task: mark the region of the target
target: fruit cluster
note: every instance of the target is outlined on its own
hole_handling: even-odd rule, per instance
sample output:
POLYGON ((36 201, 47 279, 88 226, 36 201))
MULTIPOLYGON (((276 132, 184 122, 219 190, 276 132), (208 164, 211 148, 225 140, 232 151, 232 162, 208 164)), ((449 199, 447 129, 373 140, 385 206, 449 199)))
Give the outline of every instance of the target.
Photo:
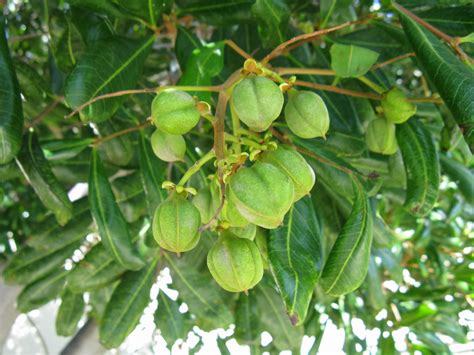
MULTIPOLYGON (((162 249, 178 253, 189 251, 197 245, 204 225, 218 233, 217 240, 208 253, 207 264, 212 275, 220 286, 231 293, 245 291, 255 286, 261 280, 266 263, 265 229, 276 229, 283 223, 284 217, 294 203, 310 192, 315 183, 315 173, 299 152, 289 146, 279 145, 273 140, 269 128, 282 112, 285 100, 284 92, 288 93, 288 100, 284 109, 284 115, 288 128, 297 136, 304 138, 324 137, 329 128, 329 115, 323 100, 313 92, 296 90, 287 85, 278 85, 266 76, 243 71, 241 78, 229 89, 231 117, 238 122, 237 132, 233 135, 225 133, 233 146, 225 148, 225 158, 215 164, 221 172, 209 176, 209 183, 198 191, 184 186, 187 181, 184 177, 177 185, 170 182, 164 184, 170 191, 169 198, 157 207, 153 221, 153 235, 162 249), (240 128, 240 122, 244 123, 248 129, 240 128), (194 195, 190 200, 187 195, 194 195)), ((160 159, 169 162, 183 160, 187 146, 183 136, 196 126, 203 111, 198 108, 204 105, 185 92, 177 90, 168 90, 158 93, 152 104, 152 122, 157 127, 151 138, 152 149, 160 159)), ((193 166, 199 167, 216 156, 212 150, 193 166)))
POLYGON ((381 106, 384 116, 373 120, 368 125, 366 133, 366 141, 368 149, 376 153, 388 155, 394 154, 398 151, 398 146, 396 138, 396 124, 400 124, 405 122, 416 113, 416 105, 408 101, 406 95, 399 89, 395 87, 383 94, 381 106))

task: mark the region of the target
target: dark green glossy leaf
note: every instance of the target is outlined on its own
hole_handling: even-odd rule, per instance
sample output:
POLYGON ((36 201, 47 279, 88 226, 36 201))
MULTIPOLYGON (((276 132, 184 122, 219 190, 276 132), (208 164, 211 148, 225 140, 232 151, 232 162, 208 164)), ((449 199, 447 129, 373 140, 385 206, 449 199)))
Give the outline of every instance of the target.
MULTIPOLYGON (((32 95, 39 93, 37 92, 43 93, 49 96, 54 96, 44 78, 40 75, 34 67, 22 60, 15 59, 14 62, 15 68, 22 91, 24 94, 30 92, 30 89, 32 95)), ((25 96, 29 96, 28 94, 25 96)))
POLYGON ((25 313, 38 308, 58 297, 62 290, 63 289, 68 271, 64 269, 59 269, 36 281, 26 286, 17 297, 17 308, 20 312, 25 313))
POLYGON ((188 332, 191 331, 193 325, 188 313, 181 313, 179 310, 179 303, 170 299, 164 292, 160 291, 158 297, 158 307, 154 315, 154 319, 157 329, 159 329, 160 334, 165 340, 170 349, 177 339, 181 339, 186 340, 188 332))
POLYGON ((150 142, 145 138, 144 134, 141 134, 139 142, 139 156, 140 174, 147 204, 149 217, 152 217, 156 208, 160 202, 164 200, 165 197, 161 188, 161 185, 164 180, 165 172, 165 165, 161 160, 156 157, 151 148, 150 142))
POLYGON ((438 153, 430 132, 425 128, 421 122, 415 119, 412 119, 407 122, 398 126, 396 131, 398 144, 402 154, 407 178, 407 196, 404 204, 411 214, 421 217, 424 216, 430 212, 437 200, 440 180, 438 153))
POLYGON ((54 250, 45 249, 43 250, 38 250, 28 247, 24 247, 14 255, 3 272, 3 277, 7 283, 27 284, 35 281, 43 277, 53 271, 63 267, 66 259, 71 257, 73 253, 80 245, 80 241, 77 241, 60 249, 54 250))
POLYGON ((178 290, 179 296, 188 306, 191 313, 196 315, 196 322, 198 326, 204 330, 208 330, 218 328, 227 328, 233 321, 233 317, 226 301, 230 299, 230 294, 221 289, 213 279, 208 271, 199 271, 193 266, 187 264, 185 259, 186 255, 178 260, 170 255, 165 253, 165 257, 170 268, 173 280, 172 287, 178 290))
POLYGON ((194 50, 202 47, 204 45, 199 38, 192 32, 182 26, 178 25, 177 28, 177 33, 176 42, 174 48, 177 60, 183 73, 186 69, 186 65, 194 50))
POLYGON ((290 350, 294 353, 299 353, 300 347, 304 332, 304 328, 300 326, 292 326, 289 319, 285 313, 285 309, 278 293, 272 288, 262 283, 255 288, 257 300, 257 302, 260 312, 259 314, 261 326, 261 330, 268 331, 272 336, 275 347, 279 350, 290 350))
POLYGON ((249 290, 247 295, 243 293, 240 293, 239 298, 236 304, 235 315, 235 337, 238 343, 252 345, 258 344, 260 339, 260 328, 259 324, 260 322, 257 301, 255 294, 256 290, 249 290))
POLYGON ((285 217, 282 227, 271 231, 268 243, 270 264, 277 284, 281 293, 292 324, 299 325, 304 322, 315 286, 321 272, 323 261, 323 249, 321 244, 322 234, 311 198, 307 196, 298 201, 290 210, 285 217))
POLYGON ((72 139, 50 140, 40 143, 46 158, 50 161, 57 160, 63 160, 70 159, 75 157, 87 148, 95 140, 92 138, 84 138, 80 139, 72 139))
POLYGON ((6 28, 4 15, 0 14, 0 144, 0 164, 5 164, 11 161, 19 152, 21 145, 21 138, 23 127, 23 115, 22 102, 20 94, 20 89, 13 64, 10 54, 5 33, 6 28))
POLYGON ((351 45, 335 44, 332 46, 330 51, 331 55, 331 68, 336 71, 337 76, 344 78, 353 77, 357 77, 366 74, 379 57, 378 53, 363 47, 351 45))
MULTIPOLYGON (((131 135, 122 135, 111 140, 104 142, 100 147, 100 151, 104 153, 104 160, 111 164, 119 166, 126 166, 132 158, 134 153, 131 135)), ((116 120, 110 120, 99 124, 98 125, 98 129, 101 136, 106 136, 127 128, 127 127, 116 120)))
POLYGON ((85 309, 84 294, 75 294, 71 292, 66 288, 63 292, 61 296, 61 304, 59 308, 57 313, 55 326, 57 334, 61 336, 72 336, 76 332, 78 328, 78 324, 84 313, 85 309))
POLYGON ((143 267, 143 262, 137 251, 133 245, 131 239, 127 224, 116 202, 110 185, 99 158, 96 150, 94 149, 92 155, 89 182, 89 200, 93 217, 98 227, 102 242, 118 263, 128 269, 137 270, 143 267))
POLYGON ((121 11, 132 16, 136 16, 145 20, 152 24, 156 24, 159 18, 162 11, 171 0, 136 0, 132 1, 126 0, 116 0, 116 2, 120 8, 121 11))
POLYGON ((454 160, 443 154, 440 157, 440 161, 444 172, 448 175, 450 179, 456 183, 460 191, 464 196, 466 200, 470 203, 474 203, 474 175, 472 171, 467 168, 462 164, 454 160))
POLYGON ((277 46, 285 40, 286 31, 288 26, 290 15, 290 11, 284 0, 256 0, 255 4, 252 7, 252 14, 256 17, 258 25, 258 31, 264 47, 268 48, 277 46))
MULTIPOLYGON (((68 78, 65 90, 65 96, 68 103, 71 107, 75 108, 97 96, 117 91, 134 88, 141 73, 144 61, 154 41, 154 37, 139 41, 116 37, 95 42, 89 46, 68 78)), ((99 122, 109 119, 120 106, 126 97, 122 96, 99 101, 82 110, 80 114, 83 121, 99 122)))
POLYGON ((249 20, 251 16, 251 7, 255 0, 222 0, 217 2, 214 0, 180 0, 176 2, 180 5, 179 14, 190 14, 210 24, 227 26, 238 23, 244 22, 249 20))
POLYGON ((40 200, 47 208, 53 212, 59 224, 64 225, 69 221, 72 215, 72 204, 63 188, 54 176, 41 148, 35 133, 31 131, 25 134, 22 148, 17 158, 17 163, 26 178, 30 183, 40 200))
POLYGON ((138 323, 143 312, 150 301, 150 290, 156 278, 156 268, 158 257, 153 256, 153 258, 141 271, 128 271, 121 280, 119 284, 115 289, 111 298, 107 305, 102 322, 99 327, 99 338, 101 343, 107 348, 114 348, 119 346, 134 329, 138 323))
POLYGON ((474 32, 474 7, 471 5, 446 7, 436 7, 420 11, 416 11, 415 14, 433 26, 449 35, 462 37, 474 32))
POLYGON ((119 9, 117 5, 111 0, 69 0, 69 4, 76 6, 106 13, 115 16, 119 18, 121 17, 125 17, 123 13, 119 9))
POLYGON ((364 280, 367 273, 370 255, 370 250, 372 242, 372 217, 370 205, 365 192, 359 182, 354 182, 353 186, 355 194, 355 198, 351 213, 340 233, 329 255, 324 267, 320 283, 324 291, 332 296, 339 296, 353 291, 359 287, 364 280))
POLYGON ((437 38, 427 30, 418 25, 415 21, 402 12, 399 12, 400 19, 407 37, 411 43, 419 61, 421 62, 428 76, 432 80, 446 104, 450 109, 463 133, 467 143, 470 146, 471 152, 474 151, 474 106, 472 98, 474 95, 474 71, 464 64, 437 38))

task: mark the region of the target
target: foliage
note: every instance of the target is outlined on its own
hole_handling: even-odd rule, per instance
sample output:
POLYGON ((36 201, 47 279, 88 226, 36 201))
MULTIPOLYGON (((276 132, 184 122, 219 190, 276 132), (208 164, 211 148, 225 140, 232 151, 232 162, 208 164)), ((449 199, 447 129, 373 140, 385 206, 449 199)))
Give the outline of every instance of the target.
POLYGON ((393 332, 408 326, 404 345, 410 352, 449 353, 444 335, 459 343, 467 342, 467 328, 459 323, 460 312, 473 305, 473 261, 474 139, 473 6, 463 1, 382 1, 381 8, 370 1, 202 0, 155 0, 45 1, 32 0, 8 3, 0 18, 0 259, 5 264, 3 280, 24 286, 17 300, 18 311, 28 312, 60 297, 56 326, 59 335, 73 335, 84 312, 98 323, 100 342, 108 348, 118 347, 137 325, 150 300, 150 289, 167 267, 179 296, 175 302, 160 290, 154 322, 170 348, 196 326, 206 331, 236 324, 232 337, 255 352, 290 350, 298 354, 304 334, 317 338, 311 351, 316 351, 329 320, 345 331, 344 351, 351 353, 368 349, 368 342, 355 334, 351 321, 361 319, 367 329, 381 329, 377 347, 383 354, 396 353, 393 332), (285 153, 270 159, 269 154, 283 146, 298 154, 290 164, 285 153), (260 343, 261 331, 269 331, 274 340, 264 348, 260 343), (209 250, 213 250, 211 275, 206 261, 209 250), (218 285, 244 293, 229 293, 218 285), (155 125, 162 129, 152 140, 155 125), (182 242, 186 233, 193 242, 182 242), (182 302, 189 310, 181 313, 182 302))

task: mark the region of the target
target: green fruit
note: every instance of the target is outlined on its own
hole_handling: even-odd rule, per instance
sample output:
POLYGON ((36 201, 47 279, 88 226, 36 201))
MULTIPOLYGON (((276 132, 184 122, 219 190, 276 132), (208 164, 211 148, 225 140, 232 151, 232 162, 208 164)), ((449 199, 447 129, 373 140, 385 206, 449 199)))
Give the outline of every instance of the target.
POLYGON ((289 177, 283 173, 280 169, 270 164, 258 162, 249 168, 242 168, 232 177, 228 186, 228 197, 230 202, 235 204, 236 208, 245 219, 252 223, 265 228, 272 229, 276 228, 282 223, 284 216, 290 208, 294 199, 294 185, 289 177))
POLYGON ((249 221, 245 219, 242 215, 238 210, 234 203, 226 196, 226 199, 223 208, 221 212, 221 216, 222 220, 228 223, 232 227, 242 228, 248 225, 249 221))
POLYGON ((389 155, 393 154, 397 152, 398 148, 395 132, 395 125, 384 118, 377 118, 369 123, 366 133, 366 142, 368 147, 370 151, 377 153, 389 155))
POLYGON ((417 107, 409 101, 403 91, 395 87, 390 90, 384 94, 381 104, 384 112, 385 117, 391 122, 397 124, 402 123, 406 121, 416 113, 417 107))
POLYGON ((162 130, 170 134, 181 135, 188 132, 197 125, 200 115, 195 102, 192 96, 185 92, 176 90, 167 90, 159 93, 153 100, 151 110, 153 123, 162 130))
POLYGON ((239 238, 228 232, 223 232, 216 243, 210 250, 207 257, 207 265, 213 277, 222 288, 230 292, 241 292, 253 288, 261 279, 263 275, 263 269, 261 257, 258 249, 254 242, 248 239, 239 238))
POLYGON ((212 181, 209 185, 199 190, 194 198, 193 197, 192 203, 196 206, 200 213, 202 223, 206 224, 213 218, 216 212, 220 205, 220 191, 219 187, 216 182, 212 181))
POLYGON ((153 235, 158 244, 164 249, 178 253, 188 251, 194 248, 197 244, 199 240, 199 228, 201 224, 201 218, 198 209, 182 195, 174 194, 158 206, 155 212, 153 222, 153 235))
POLYGON ((151 143, 153 151, 158 158, 164 161, 169 162, 182 161, 184 158, 186 150, 186 144, 184 138, 180 135, 176 135, 167 133, 158 128, 154 132, 151 137, 151 143))
POLYGON ((255 237, 257 228, 257 226, 253 224, 249 223, 244 227, 230 227, 228 231, 232 233, 236 236, 240 238, 248 239, 253 241, 255 237))
POLYGON ((264 269, 268 269, 269 267, 268 247, 267 240, 267 232, 264 228, 257 227, 256 232, 255 238, 255 242, 260 252, 264 269))
POLYGON ((284 111, 287 124, 290 130, 296 135, 302 138, 306 138, 325 137, 330 125, 329 114, 326 105, 319 95, 310 91, 301 91, 291 90, 289 93, 289 99, 284 111))
POLYGON ((290 178, 294 184, 295 190, 294 203, 298 200, 309 193, 315 184, 315 174, 313 170, 306 161, 303 156, 293 149, 281 146, 279 146, 275 151, 267 151, 262 154, 261 155, 260 161, 271 164, 278 168, 290 178))
POLYGON ((241 121, 245 123, 250 129, 259 132, 267 130, 273 121, 277 119, 281 112, 284 101, 283 95, 278 86, 268 78, 256 76, 250 76, 238 83, 233 90, 231 99, 231 103, 235 112, 241 121))

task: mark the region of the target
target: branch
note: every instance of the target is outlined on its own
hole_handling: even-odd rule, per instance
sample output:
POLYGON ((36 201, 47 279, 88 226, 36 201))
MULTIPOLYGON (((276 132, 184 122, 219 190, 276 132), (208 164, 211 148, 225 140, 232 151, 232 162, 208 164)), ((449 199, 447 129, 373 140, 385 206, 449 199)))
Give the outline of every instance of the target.
POLYGON ((65 116, 65 120, 69 118, 76 114, 85 108, 98 101, 115 97, 118 97, 133 94, 156 93, 168 89, 178 89, 184 91, 207 91, 218 92, 221 90, 221 86, 162 86, 158 87, 139 89, 124 90, 110 93, 98 96, 90 100, 79 106, 75 109, 69 114, 65 116))
POLYGON ((61 96, 59 97, 58 97, 48 106, 40 113, 30 122, 25 125, 27 129, 28 128, 34 127, 37 125, 53 111, 57 106, 57 105, 65 98, 61 96))
POLYGON ((273 59, 283 54, 287 49, 291 50, 305 43, 315 40, 316 38, 329 33, 334 32, 353 25, 365 23, 371 19, 369 18, 362 19, 348 22, 329 28, 325 29, 321 29, 307 34, 303 34, 295 37, 287 41, 282 43, 274 49, 261 61, 264 65, 273 59))
POLYGON ((356 91, 348 89, 340 88, 335 86, 329 85, 320 84, 296 80, 293 85, 307 87, 315 89, 324 91, 328 91, 340 94, 356 97, 366 98, 376 100, 382 100, 382 96, 376 94, 364 92, 356 91))
POLYGON ((411 57, 415 57, 415 53, 411 52, 405 54, 397 56, 386 61, 381 63, 376 64, 370 69, 372 70, 376 70, 400 60, 411 57))
POLYGON ((94 146, 98 146, 99 145, 115 138, 122 135, 128 134, 135 131, 142 129, 150 125, 152 121, 148 120, 134 127, 130 127, 120 131, 115 132, 109 135, 99 138, 96 139, 92 145, 94 146))
POLYGON ((241 56, 246 59, 253 59, 253 57, 236 44, 234 41, 230 40, 226 40, 223 42, 235 51, 235 52, 241 56))

